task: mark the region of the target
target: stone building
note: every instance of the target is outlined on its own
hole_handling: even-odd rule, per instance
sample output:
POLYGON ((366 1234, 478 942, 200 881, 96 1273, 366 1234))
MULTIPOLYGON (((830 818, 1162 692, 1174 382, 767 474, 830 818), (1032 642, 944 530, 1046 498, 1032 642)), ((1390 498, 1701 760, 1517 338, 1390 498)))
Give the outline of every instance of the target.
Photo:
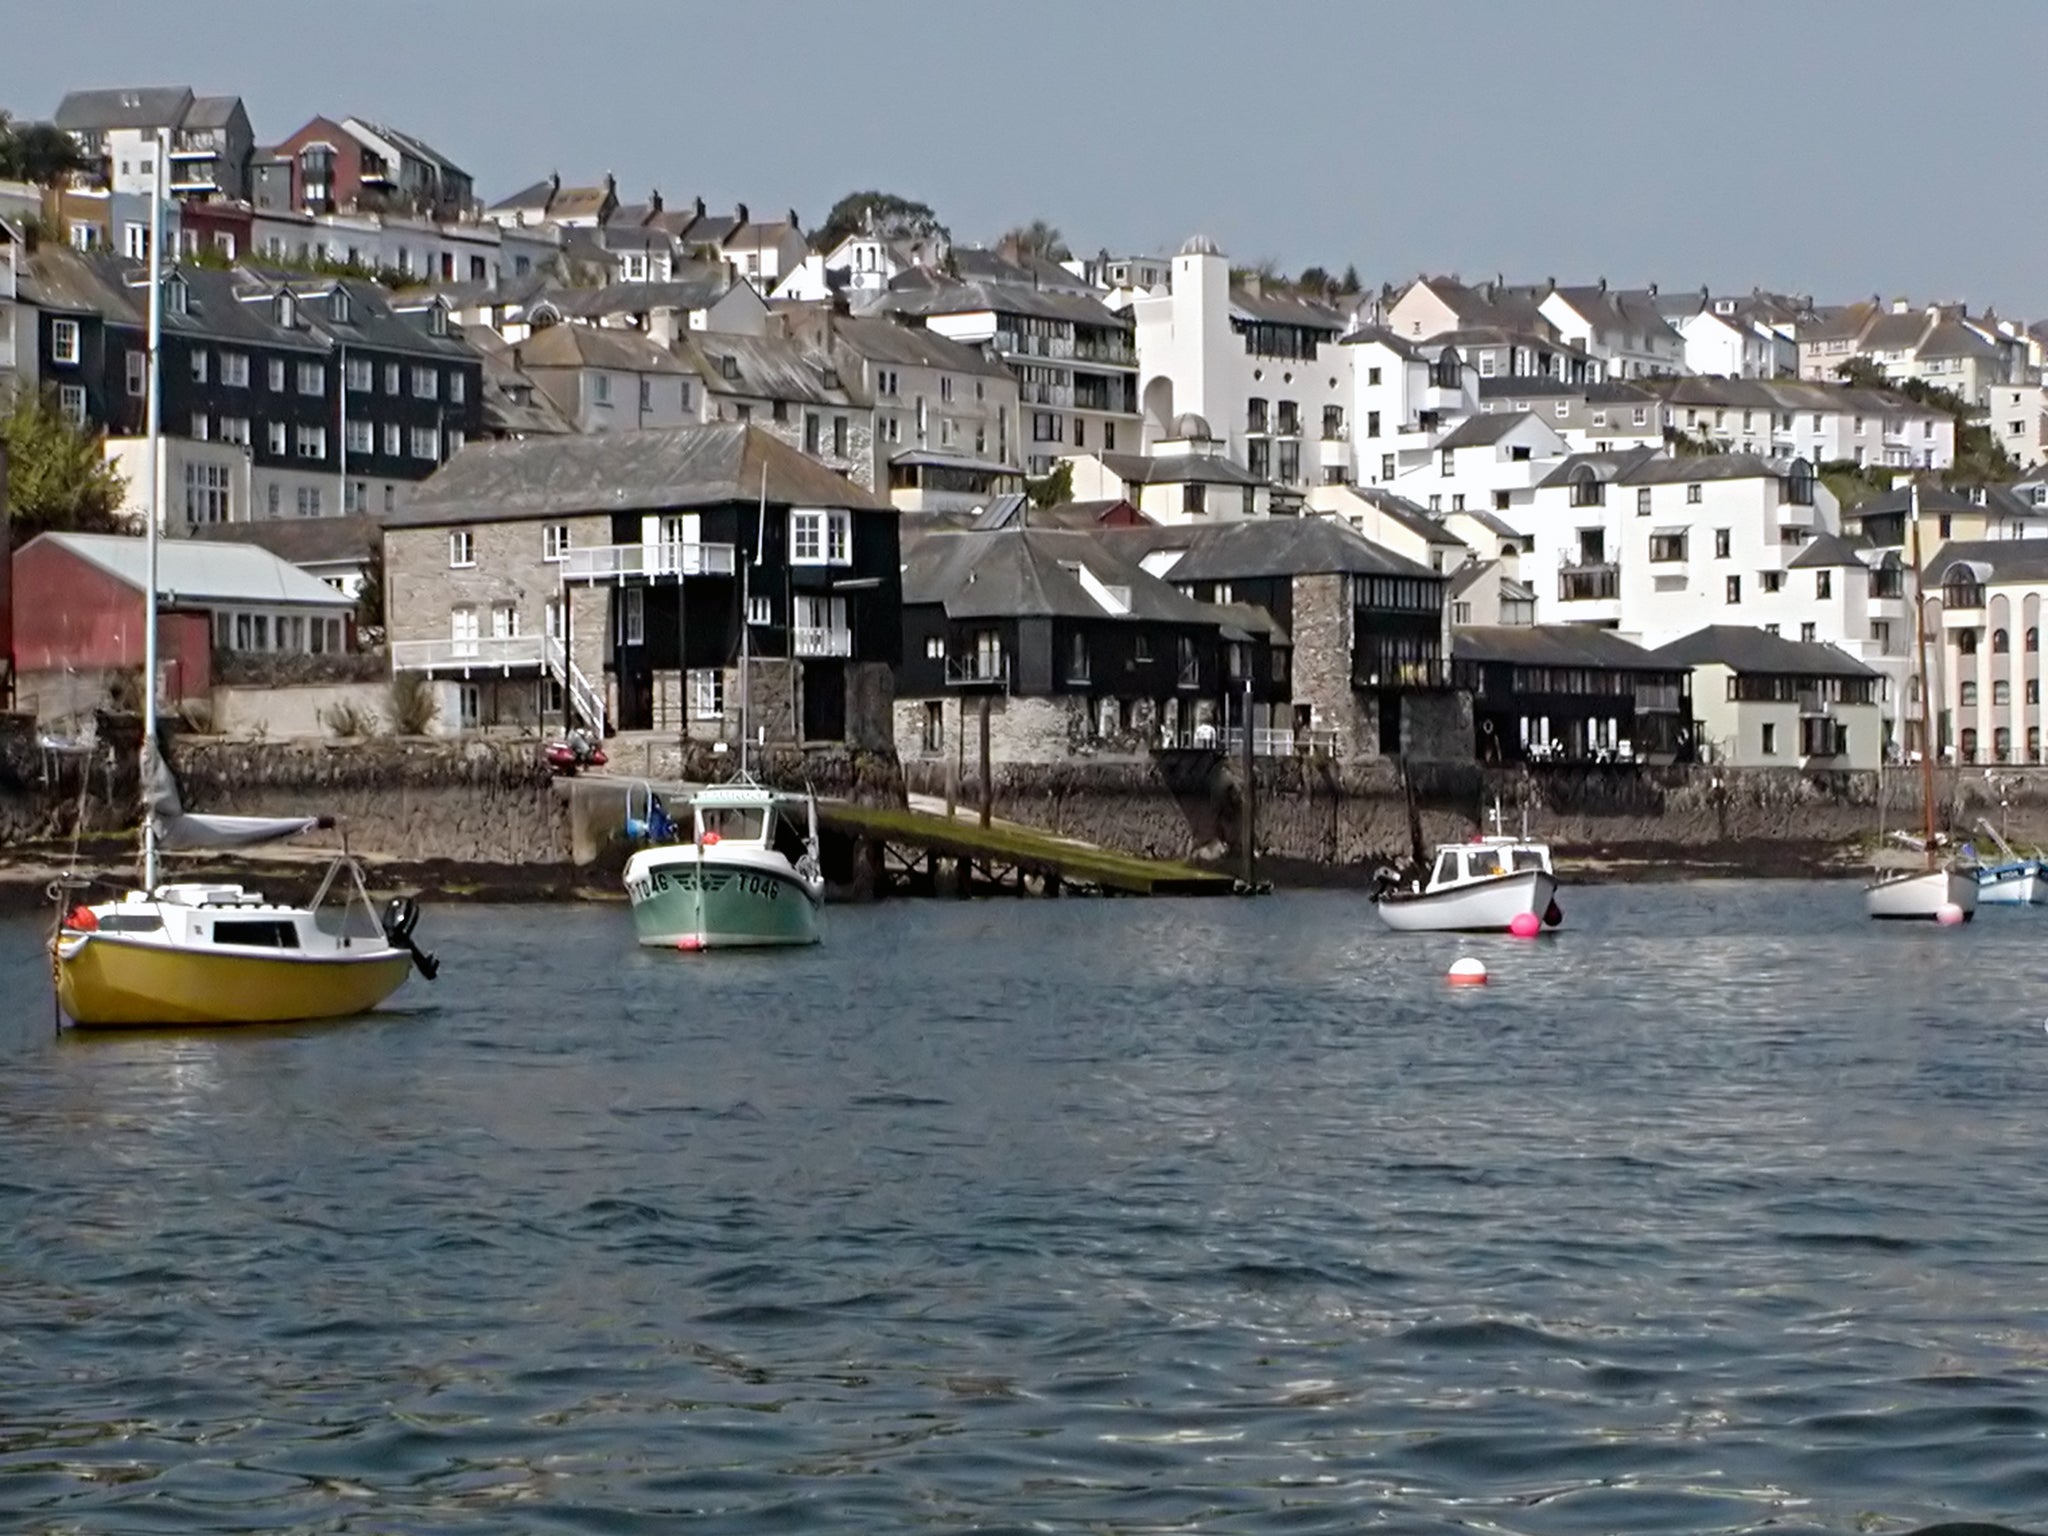
POLYGON ((444 690, 443 718, 465 728, 554 726, 574 717, 600 730, 654 730, 702 740, 739 740, 741 625, 754 661, 747 692, 749 735, 758 741, 887 745, 889 677, 900 644, 898 516, 883 503, 755 425, 731 423, 475 444, 456 457, 385 530, 387 618, 393 669, 427 674, 444 690))

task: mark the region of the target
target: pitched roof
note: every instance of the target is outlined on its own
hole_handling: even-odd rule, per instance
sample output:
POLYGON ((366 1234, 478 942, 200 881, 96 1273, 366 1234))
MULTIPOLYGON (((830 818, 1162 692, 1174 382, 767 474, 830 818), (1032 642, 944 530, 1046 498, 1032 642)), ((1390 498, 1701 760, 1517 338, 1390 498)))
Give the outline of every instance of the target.
POLYGON ((207 533, 209 542, 254 545, 298 567, 366 562, 381 541, 381 522, 369 516, 271 518, 209 526, 207 533))
POLYGON ((1127 558, 1109 538, 1083 531, 1026 527, 981 531, 931 533, 908 544, 903 571, 903 603, 942 603, 950 618, 1061 617, 1097 620, 1124 617, 1093 594, 1078 571, 1084 570, 1100 585, 1128 597, 1128 618, 1189 624, 1218 623, 1218 615, 1127 558))
POLYGON ((1940 419, 1944 414, 1891 391, 1813 381, 1748 379, 1711 376, 1688 377, 1645 381, 1645 387, 1663 398, 1667 404, 1681 406, 1756 409, 1783 412, 1849 413, 1870 415, 1889 414, 1940 419))
POLYGON ((1384 327, 1367 325, 1359 327, 1340 338, 1340 344, 1353 345, 1375 343, 1385 346, 1407 360, 1421 360, 1422 354, 1410 340, 1400 337, 1384 327))
POLYGON ((1380 575, 1442 579, 1426 566, 1370 542, 1341 521, 1320 517, 1280 517, 1106 531, 1102 537, 1124 541, 1148 554, 1181 550, 1180 557, 1165 574, 1174 582, 1324 574, 1380 575))
POLYGON ((1135 324, 1130 316, 1111 310, 1093 295, 1031 287, 1016 283, 973 281, 929 281, 919 272, 904 275, 918 281, 914 285, 894 288, 880 296, 873 308, 884 312, 916 316, 950 315, 985 311, 1064 321, 1101 327, 1127 328, 1135 324))
POLYGON ((1654 656, 1677 666, 1721 664, 1738 673, 1805 676, 1872 677, 1878 675, 1873 669, 1833 645, 1789 640, 1752 626, 1716 625, 1706 627, 1656 649, 1654 656))
POLYGON ((1539 488, 1567 486, 1589 475, 1596 480, 1633 485, 1670 484, 1762 478, 1784 478, 1791 474, 1793 462, 1754 454, 1714 454, 1685 457, 1670 457, 1653 445, 1617 452, 1572 455, 1539 482, 1539 488))
MULTIPOLYGON (((166 603, 257 602, 348 609, 354 600, 267 550, 247 544, 171 538, 158 541, 158 591, 166 603)), ((144 537, 50 532, 39 535, 28 547, 51 542, 137 591, 145 590, 147 579, 147 541, 144 537)))
POLYGON ((1448 531, 1441 522, 1431 516, 1413 501, 1380 487, 1354 485, 1347 488, 1350 494, 1370 505, 1383 516, 1431 544, 1447 547, 1464 547, 1464 541, 1448 531))
POLYGON ((1542 625, 1457 626, 1453 631, 1452 652, 1454 660, 1483 663, 1505 663, 1524 666, 1656 672, 1682 670, 1663 661, 1658 655, 1609 631, 1588 625, 1550 624, 1542 625))
POLYGON ((1857 546, 1837 534, 1821 532, 1811 539, 1789 563, 1790 569, 1810 569, 1860 567, 1864 564, 1857 551, 1857 546))
POLYGON ((1003 378, 1010 376, 1003 364, 977 347, 954 341, 924 327, 900 324, 884 318, 834 316, 831 322, 831 341, 870 361, 1003 378))
POLYGON ((544 304, 566 319, 597 320, 608 316, 640 314, 663 309, 686 311, 706 309, 725 295, 734 284, 722 269, 691 275, 679 274, 667 282, 628 282, 592 288, 550 287, 535 295, 526 307, 528 315, 544 304))
POLYGON ((582 513, 714 506, 755 500, 764 494, 775 505, 887 510, 889 505, 759 428, 736 422, 661 429, 469 443, 420 488, 410 507, 387 519, 387 526, 515 521, 582 513))
POLYGON ((1941 586, 1952 566, 1967 563, 1982 580, 2016 582, 2048 582, 2048 537, 1982 541, 1953 541, 1946 543, 1927 565, 1927 585, 1932 588, 1941 586))
POLYGON ((797 341, 775 336, 753 336, 695 331, 677 339, 676 349, 687 370, 697 375, 710 393, 747 398, 846 407, 859 403, 842 375, 837 383, 828 382, 826 369, 836 369, 830 358, 797 341), (727 376, 728 360, 734 376, 727 376))
POLYGON ((1206 454, 1140 455, 1099 451, 1094 457, 1126 484, 1166 484, 1187 483, 1218 484, 1256 487, 1268 483, 1222 455, 1206 454))
POLYGON ((1482 413, 1468 416, 1434 445, 1438 450, 1494 445, 1517 427, 1538 419, 1533 412, 1512 412, 1482 413))
POLYGON ((70 132, 87 132, 129 128, 179 127, 195 98, 189 86, 98 89, 74 91, 62 97, 53 119, 54 127, 70 132))
POLYGON ((633 329, 557 323, 541 328, 513 347, 512 358, 521 368, 591 368, 644 373, 684 373, 689 371, 673 352, 633 329))

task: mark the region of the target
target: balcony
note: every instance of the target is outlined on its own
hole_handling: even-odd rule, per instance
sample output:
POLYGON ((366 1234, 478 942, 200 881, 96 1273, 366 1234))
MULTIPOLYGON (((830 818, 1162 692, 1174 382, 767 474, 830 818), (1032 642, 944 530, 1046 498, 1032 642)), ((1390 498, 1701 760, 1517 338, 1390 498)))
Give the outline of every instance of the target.
POLYGON ((1008 676, 1007 659, 1001 651, 978 651, 946 659, 946 684, 950 687, 975 688, 999 688, 1007 686, 1008 676))
POLYGON ((476 672, 498 672, 506 676, 515 671, 542 667, 550 641, 541 635, 483 636, 392 642, 389 649, 394 672, 459 672, 466 676, 476 672))
POLYGON ((1682 692, 1677 684, 1638 684, 1634 691, 1635 709, 1638 714, 1659 713, 1680 713, 1684 707, 1682 692))
POLYGON ((1559 573, 1559 600, 1565 602, 1611 600, 1618 599, 1619 569, 1615 562, 1562 567, 1559 573))
POLYGON ((559 568, 562 582, 625 582, 631 580, 675 580, 693 576, 732 576, 737 569, 734 545, 718 543, 667 542, 652 544, 643 543, 572 548, 565 552, 559 568))
POLYGON ((850 629, 820 626, 796 626, 790 631, 793 654, 798 657, 850 657, 853 653, 852 635, 850 629))
POLYGON ((1126 344, 1108 344, 1096 342, 1078 341, 1073 346, 1072 357, 1074 361, 1120 368, 1136 368, 1138 364, 1137 356, 1133 346, 1126 344))

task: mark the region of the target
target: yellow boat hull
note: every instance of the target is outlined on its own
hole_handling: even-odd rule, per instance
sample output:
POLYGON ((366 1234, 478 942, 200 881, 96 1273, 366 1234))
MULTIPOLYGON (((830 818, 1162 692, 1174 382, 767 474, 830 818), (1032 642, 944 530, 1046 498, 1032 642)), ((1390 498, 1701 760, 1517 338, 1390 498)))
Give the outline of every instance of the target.
POLYGON ((414 965, 408 953, 380 949, 316 958, 194 950, 103 935, 64 934, 57 942, 53 958, 57 998, 62 1011, 79 1027, 127 1027, 161 1025, 229 1025, 295 1022, 352 1017, 378 1006, 402 985, 414 965))

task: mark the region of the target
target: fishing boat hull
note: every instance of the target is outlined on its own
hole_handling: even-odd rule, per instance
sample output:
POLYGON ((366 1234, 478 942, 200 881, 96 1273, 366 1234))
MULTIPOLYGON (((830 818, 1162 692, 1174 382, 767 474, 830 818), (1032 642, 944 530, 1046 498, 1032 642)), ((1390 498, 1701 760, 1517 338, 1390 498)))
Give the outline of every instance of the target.
POLYGON ((2048 903, 2048 881, 2039 862, 2032 860, 1984 867, 1977 872, 1977 900, 1980 905, 2031 905, 2048 903))
POLYGON ((288 1023, 352 1017, 373 1010, 401 986, 413 969, 413 958, 403 950, 378 948, 342 956, 300 957, 217 948, 204 951, 119 935, 65 932, 53 946, 54 979, 59 1007, 77 1028, 288 1023))
POLYGON ((1865 900, 1867 915, 1878 920, 1937 920, 1944 905, 1958 907, 1966 920, 1973 916, 1979 899, 1979 885, 1973 872, 1957 869, 1939 869, 1930 871, 1907 872, 1883 878, 1866 887, 1865 900))
POLYGON ((1505 932, 1517 917, 1527 914, 1543 920, 1551 909, 1558 886, 1555 876, 1544 870, 1528 869, 1431 892, 1418 893, 1390 892, 1375 902, 1380 919, 1395 931, 1505 932))
POLYGON ((625 879, 639 945, 646 947, 704 949, 809 945, 819 942, 823 882, 807 882, 781 857, 769 850, 741 849, 716 853, 689 843, 637 852, 628 862, 625 879))

